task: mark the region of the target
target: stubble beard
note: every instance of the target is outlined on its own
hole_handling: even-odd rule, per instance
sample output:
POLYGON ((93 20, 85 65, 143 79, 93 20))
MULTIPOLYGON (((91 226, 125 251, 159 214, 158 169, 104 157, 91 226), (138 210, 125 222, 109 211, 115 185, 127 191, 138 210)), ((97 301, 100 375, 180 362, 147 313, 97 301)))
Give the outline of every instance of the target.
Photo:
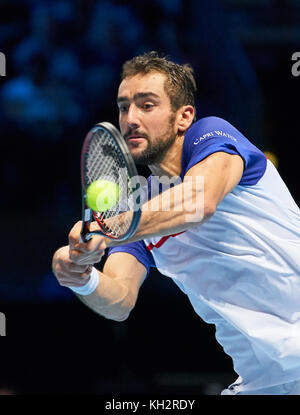
POLYGON ((157 138, 151 143, 147 137, 144 137, 147 139, 148 143, 147 147, 141 154, 137 155, 132 155, 134 161, 137 165, 146 166, 155 164, 159 164, 164 158, 166 154, 171 147, 174 143, 176 139, 176 134, 174 134, 173 130, 175 118, 175 115, 172 114, 170 117, 167 130, 164 134, 157 138))

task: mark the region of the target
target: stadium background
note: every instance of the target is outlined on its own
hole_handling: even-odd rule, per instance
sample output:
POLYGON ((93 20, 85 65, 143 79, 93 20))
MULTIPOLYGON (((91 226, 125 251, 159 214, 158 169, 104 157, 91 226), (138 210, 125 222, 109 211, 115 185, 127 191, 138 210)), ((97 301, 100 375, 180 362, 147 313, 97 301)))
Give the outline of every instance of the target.
MULTIPOLYGON (((117 125, 117 109, 115 100, 122 63, 136 54, 151 50, 162 52, 179 63, 189 62, 194 68, 198 86, 197 107, 198 117, 216 115, 227 119, 263 150, 272 152, 278 159, 278 169, 298 204, 300 199, 297 146, 300 78, 292 75, 292 54, 300 50, 300 2, 296 0, 145 0, 141 1, 95 0, 0 0, 0 51, 6 55, 6 76, 0 77, 1 185, 1 254, 0 311, 6 315, 6 337, 0 337, 0 394, 94 393, 98 394, 181 393, 216 394, 236 377, 229 359, 215 341, 214 328, 203 323, 195 313, 185 297, 168 278, 153 271, 142 287, 136 308, 126 322, 116 323, 99 317, 79 302, 68 289, 60 287, 51 273, 51 260, 55 249, 67 243, 68 231, 81 214, 79 163, 81 144, 86 131, 97 122, 106 120, 117 125)), ((140 174, 148 175, 148 171, 139 169, 140 174)))

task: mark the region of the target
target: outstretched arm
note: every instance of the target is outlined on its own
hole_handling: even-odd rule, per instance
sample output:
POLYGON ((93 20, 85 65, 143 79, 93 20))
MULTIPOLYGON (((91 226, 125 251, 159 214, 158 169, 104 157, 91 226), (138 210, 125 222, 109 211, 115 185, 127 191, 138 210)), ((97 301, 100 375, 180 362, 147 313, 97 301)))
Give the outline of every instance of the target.
MULTIPOLYGON (((120 321, 125 320, 135 305, 139 289, 146 276, 147 272, 146 268, 131 254, 121 252, 117 252, 110 255, 106 261, 102 272, 97 270, 99 278, 99 282, 94 291, 87 295, 82 295, 76 294, 83 303, 97 313, 109 319, 120 321)), ((60 285, 70 287, 82 287, 87 284, 92 268, 90 264, 98 263, 101 259, 104 253, 106 247, 104 238, 100 236, 93 237, 88 243, 84 244, 79 242, 81 226, 81 222, 77 222, 69 234, 69 245, 61 248, 55 252, 52 263, 52 269, 60 285)))
MULTIPOLYGON (((182 183, 169 189, 150 200, 142 206, 142 213, 140 223, 137 231, 133 237, 126 241, 127 243, 152 237, 168 235, 183 231, 198 225, 204 222, 214 214, 217 206, 223 199, 240 181, 243 173, 244 165, 243 159, 238 155, 233 155, 222 152, 217 152, 212 154, 202 161, 193 166, 186 174, 182 183)), ((107 239, 106 243, 108 247, 120 245, 123 243, 116 241, 107 239)), ((94 222, 95 230, 99 226, 94 222)))
POLYGON ((118 321, 122 321, 128 318, 130 311, 134 308, 138 295, 139 289, 145 278, 147 273, 146 268, 131 254, 121 252, 117 252, 110 255, 106 261, 102 272, 98 271, 99 275, 99 284, 94 292, 86 296, 82 296, 78 295, 79 299, 91 309, 104 317, 118 321))
MULTIPOLYGON (((223 199, 240 181, 244 166, 242 158, 237 155, 231 155, 221 152, 213 154, 194 166, 187 173, 185 178, 192 178, 162 193, 143 205, 141 220, 137 232, 127 243, 155 236, 167 235, 188 229, 203 222, 213 215, 217 206, 223 199), (197 186, 197 177, 204 177, 203 186, 197 186), (160 208, 154 210, 150 208, 153 203, 160 208), (199 203, 204 203, 200 210, 199 203)), ((103 272, 99 272, 100 282, 95 291, 85 296, 80 296, 81 300, 95 311, 108 318, 121 321, 127 318, 136 301, 139 288, 146 275, 146 268, 134 256, 124 253, 114 253, 107 259, 103 272)), ((123 244, 97 235, 86 243, 80 243, 81 221, 73 227, 69 235, 69 246, 57 251, 54 257, 53 268, 55 274, 61 285, 74 286, 84 285, 90 272, 89 265, 100 262, 106 247, 123 244)), ((91 226, 99 226, 91 223, 91 226)))

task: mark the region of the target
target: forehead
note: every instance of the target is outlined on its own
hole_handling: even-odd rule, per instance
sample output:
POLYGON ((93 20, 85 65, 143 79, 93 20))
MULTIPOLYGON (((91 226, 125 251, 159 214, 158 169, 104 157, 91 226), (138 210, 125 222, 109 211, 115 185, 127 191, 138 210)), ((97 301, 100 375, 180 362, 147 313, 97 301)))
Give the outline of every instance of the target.
POLYGON ((118 97, 125 97, 130 98, 134 96, 135 94, 140 93, 152 92, 162 98, 167 98, 167 96, 164 85, 166 80, 166 75, 158 72, 151 72, 147 74, 138 74, 130 77, 126 77, 121 83, 119 87, 118 93, 118 97))

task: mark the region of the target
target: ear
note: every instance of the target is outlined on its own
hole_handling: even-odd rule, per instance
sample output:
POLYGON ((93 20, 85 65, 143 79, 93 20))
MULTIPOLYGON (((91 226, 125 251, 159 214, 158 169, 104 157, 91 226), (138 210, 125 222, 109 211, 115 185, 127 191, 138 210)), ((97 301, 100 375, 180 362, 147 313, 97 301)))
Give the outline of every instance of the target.
POLYGON ((185 133, 192 123, 195 115, 195 108, 191 105, 185 105, 180 108, 177 113, 177 119, 178 133, 181 134, 185 133))

